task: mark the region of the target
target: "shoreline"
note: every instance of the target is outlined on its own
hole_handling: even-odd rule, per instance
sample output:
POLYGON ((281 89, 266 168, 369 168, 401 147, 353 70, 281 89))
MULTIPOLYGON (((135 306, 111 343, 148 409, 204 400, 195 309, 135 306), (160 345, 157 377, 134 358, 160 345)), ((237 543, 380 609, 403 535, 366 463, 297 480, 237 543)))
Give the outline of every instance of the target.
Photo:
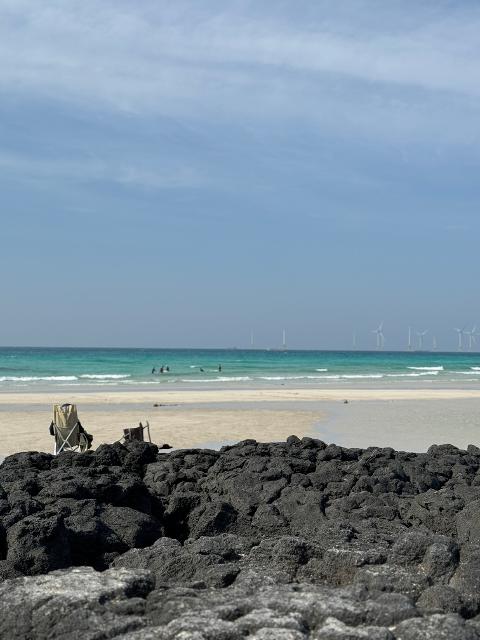
POLYGON ((350 387, 319 388, 282 386, 282 387, 269 388, 195 389, 115 390, 106 389, 76 392, 70 388, 63 390, 19 391, 0 391, 0 408, 6 404, 51 404, 64 400, 67 395, 72 402, 125 404, 150 402, 183 404, 248 402, 319 401, 353 400, 357 401, 390 400, 480 399, 480 388, 471 389, 456 387, 435 388, 431 387, 416 388, 404 387, 370 387, 366 388, 350 387))

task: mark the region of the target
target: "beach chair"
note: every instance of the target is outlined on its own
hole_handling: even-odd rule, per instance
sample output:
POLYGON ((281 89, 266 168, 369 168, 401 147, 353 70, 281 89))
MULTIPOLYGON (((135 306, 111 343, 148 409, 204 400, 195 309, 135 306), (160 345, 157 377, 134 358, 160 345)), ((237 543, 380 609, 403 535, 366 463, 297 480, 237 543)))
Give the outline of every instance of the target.
POLYGON ((148 442, 152 443, 151 442, 150 430, 148 421, 147 420, 144 426, 140 421, 138 427, 124 428, 123 431, 124 434, 122 439, 126 442, 138 441, 143 442, 145 441, 144 433, 147 432, 148 438, 148 442))
POLYGON ((85 431, 78 418, 76 405, 67 403, 62 405, 54 405, 54 413, 53 420, 50 426, 50 434, 54 436, 55 440, 54 445, 54 455, 57 455, 63 451, 72 451, 85 452, 90 448, 93 437, 85 431))

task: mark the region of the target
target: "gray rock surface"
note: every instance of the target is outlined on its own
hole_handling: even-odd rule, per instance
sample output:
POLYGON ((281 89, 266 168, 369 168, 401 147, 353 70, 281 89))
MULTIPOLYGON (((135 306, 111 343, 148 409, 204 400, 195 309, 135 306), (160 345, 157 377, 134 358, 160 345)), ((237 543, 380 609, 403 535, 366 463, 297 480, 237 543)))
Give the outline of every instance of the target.
POLYGON ((471 445, 465 452, 450 445, 433 446, 423 455, 387 449, 347 449, 306 438, 291 437, 284 443, 264 444, 248 441, 218 451, 186 450, 160 454, 155 446, 144 443, 105 445, 93 453, 52 455, 30 452, 8 457, 0 467, 0 637, 37 640, 64 638, 125 638, 131 640, 309 639, 341 640, 480 639, 480 449, 471 445))

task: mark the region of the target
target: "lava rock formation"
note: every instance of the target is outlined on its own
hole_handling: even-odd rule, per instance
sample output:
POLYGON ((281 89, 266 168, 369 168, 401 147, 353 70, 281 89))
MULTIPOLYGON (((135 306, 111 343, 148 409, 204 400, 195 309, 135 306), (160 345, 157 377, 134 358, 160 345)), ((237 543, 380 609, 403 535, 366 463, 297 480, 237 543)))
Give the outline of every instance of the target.
POLYGON ((216 451, 195 449, 162 453, 153 445, 142 443, 105 445, 84 454, 64 453, 58 456, 32 452, 12 455, 0 467, 0 637, 15 640, 122 638, 126 640, 355 640, 480 640, 480 449, 472 445, 462 451, 450 445, 433 446, 425 453, 397 452, 390 448, 348 449, 311 439, 292 436, 284 443, 262 444, 249 440, 216 451))

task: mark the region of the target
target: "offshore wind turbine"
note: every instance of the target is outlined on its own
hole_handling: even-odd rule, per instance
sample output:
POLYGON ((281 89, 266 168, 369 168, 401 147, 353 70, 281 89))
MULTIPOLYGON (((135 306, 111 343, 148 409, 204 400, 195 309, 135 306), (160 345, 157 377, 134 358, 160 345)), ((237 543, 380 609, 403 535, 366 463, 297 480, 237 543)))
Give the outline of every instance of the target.
POLYGON ((476 344, 476 337, 480 336, 480 333, 478 333, 475 326, 472 332, 473 343, 476 344))
POLYGON ((424 336, 428 333, 428 329, 427 329, 422 332, 418 331, 417 332, 418 339, 419 345, 419 350, 422 350, 423 348, 423 340, 424 336))
POLYGON ((383 332, 383 320, 378 327, 378 328, 371 332, 376 334, 376 346, 378 350, 383 349, 385 342, 385 338, 383 332))
POLYGON ((474 344, 476 344, 476 336, 478 335, 476 331, 477 329, 476 324, 472 329, 471 331, 464 331, 464 335, 468 336, 469 341, 468 343, 468 347, 470 351, 473 349, 474 344))
POLYGON ((287 349, 286 342, 286 331, 287 330, 283 329, 282 342, 282 349, 285 350, 287 349))
POLYGON ((254 332, 252 328, 250 335, 250 348, 253 349, 254 347, 254 332))
POLYGON ((437 340, 436 336, 433 336, 432 339, 432 349, 433 351, 437 351, 437 340))
POLYGON ((357 348, 357 334, 356 330, 354 330, 352 336, 352 346, 355 351, 357 348))
POLYGON ((463 337, 465 333, 465 327, 461 328, 454 328, 454 331, 456 331, 458 335, 458 351, 462 351, 463 349, 463 337))
POLYGON ((412 328, 410 325, 408 328, 408 351, 412 351, 413 350, 412 333, 412 328))

